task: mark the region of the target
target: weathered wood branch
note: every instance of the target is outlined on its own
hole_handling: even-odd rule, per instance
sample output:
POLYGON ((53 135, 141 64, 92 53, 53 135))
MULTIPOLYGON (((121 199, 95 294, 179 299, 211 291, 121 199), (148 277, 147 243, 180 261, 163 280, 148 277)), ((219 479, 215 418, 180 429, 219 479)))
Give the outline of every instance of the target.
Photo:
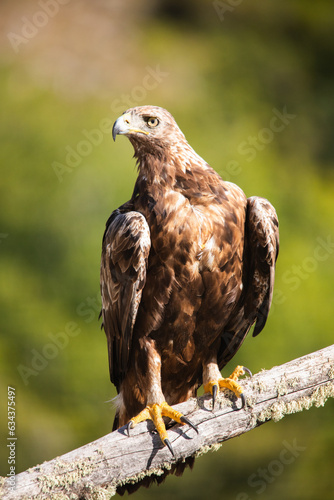
MULTIPOLYGON (((238 410, 241 403, 228 393, 220 393, 213 412, 211 397, 205 396, 175 406, 198 426, 199 434, 187 426, 176 425, 168 430, 169 436, 176 455, 176 462, 191 456, 199 456, 207 451, 217 449, 222 442, 246 432, 269 420, 278 421, 286 415, 308 409, 312 406, 323 406, 329 397, 334 397, 334 345, 269 370, 260 372, 242 383, 247 397, 246 409, 238 410)), ((129 438, 122 428, 80 448, 16 475, 15 489, 11 491, 8 479, 0 478, 0 497, 4 500, 35 499, 106 499, 115 494, 117 488, 127 483, 134 483, 146 476, 163 474, 175 461, 167 448, 162 447, 159 436, 147 431, 152 428, 150 422, 143 422, 132 430, 129 438)))

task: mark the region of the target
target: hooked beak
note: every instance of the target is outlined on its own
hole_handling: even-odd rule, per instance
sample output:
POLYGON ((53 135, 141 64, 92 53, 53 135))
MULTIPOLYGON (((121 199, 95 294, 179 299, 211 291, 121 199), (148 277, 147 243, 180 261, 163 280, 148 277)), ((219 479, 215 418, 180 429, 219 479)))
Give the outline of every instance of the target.
POLYGON ((112 133, 113 140, 115 141, 116 137, 116 135, 126 135, 136 133, 141 133, 149 136, 149 132, 136 128, 131 127, 131 113, 129 112, 130 113, 125 113, 118 118, 115 122, 113 126, 112 133))

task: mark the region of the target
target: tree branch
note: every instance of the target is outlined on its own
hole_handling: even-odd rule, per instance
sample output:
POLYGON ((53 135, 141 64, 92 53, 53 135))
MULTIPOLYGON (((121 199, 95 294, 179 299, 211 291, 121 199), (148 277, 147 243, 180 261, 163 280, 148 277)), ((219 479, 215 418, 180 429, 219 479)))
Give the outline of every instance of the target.
POLYGON ((190 418, 199 430, 199 434, 187 426, 175 425, 167 431, 176 456, 174 460, 168 449, 162 446, 159 435, 146 431, 152 429, 151 422, 145 422, 138 425, 131 431, 131 437, 127 436, 124 427, 82 447, 16 475, 15 489, 11 491, 9 479, 0 478, 0 495, 3 500, 40 499, 52 498, 59 500, 108 498, 115 493, 117 488, 127 483, 134 483, 147 476, 160 475, 170 468, 175 461, 183 461, 188 457, 201 455, 210 450, 217 450, 222 442, 246 432, 269 420, 278 421, 286 415, 308 409, 312 406, 323 406, 329 397, 334 397, 334 345, 267 371, 261 371, 250 379, 244 380, 243 385, 247 400, 246 409, 238 410, 241 402, 227 391, 218 396, 214 411, 212 411, 212 398, 208 395, 176 405, 177 409, 190 418))

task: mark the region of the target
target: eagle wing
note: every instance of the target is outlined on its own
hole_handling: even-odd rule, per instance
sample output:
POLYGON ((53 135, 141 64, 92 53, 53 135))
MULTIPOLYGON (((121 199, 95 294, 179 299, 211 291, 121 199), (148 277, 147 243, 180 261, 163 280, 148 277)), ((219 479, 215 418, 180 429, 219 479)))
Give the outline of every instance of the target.
POLYGON ((110 377, 111 381, 116 387, 118 391, 127 371, 131 346, 133 329, 141 299, 142 292, 146 279, 147 261, 151 245, 150 230, 145 218, 141 213, 133 211, 124 212, 122 208, 114 211, 107 222, 102 245, 101 269, 100 274, 100 282, 102 301, 102 310, 103 326, 107 337, 108 347, 110 377))
POLYGON ((225 328, 221 340, 221 344, 218 354, 218 365, 221 370, 234 355, 241 345, 251 326, 255 323, 253 336, 258 335, 264 327, 268 316, 272 300, 275 274, 275 264, 278 256, 279 246, 278 217, 275 210, 268 200, 258 197, 252 197, 247 200, 247 207, 245 229, 244 262, 243 273, 243 291, 234 313, 225 328))

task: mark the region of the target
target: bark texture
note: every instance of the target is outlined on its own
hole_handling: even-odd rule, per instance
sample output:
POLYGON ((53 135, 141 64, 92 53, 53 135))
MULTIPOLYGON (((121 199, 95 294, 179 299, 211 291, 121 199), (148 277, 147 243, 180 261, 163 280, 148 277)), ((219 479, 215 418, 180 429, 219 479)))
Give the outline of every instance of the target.
POLYGON ((135 483, 147 476, 163 474, 177 462, 183 461, 189 457, 197 457, 209 451, 218 449, 222 442, 251 430, 263 423, 272 420, 276 422, 285 416, 314 406, 318 407, 323 406, 329 397, 334 397, 334 345, 269 370, 260 372, 242 383, 247 396, 245 409, 239 410, 241 402, 227 391, 220 394, 212 412, 212 398, 208 395, 179 404, 175 407, 189 418, 199 429, 199 434, 187 426, 176 425, 167 430, 176 456, 174 460, 167 448, 163 447, 158 435, 152 432, 151 422, 144 422, 135 427, 128 438, 124 427, 55 459, 36 466, 16 476, 15 490, 11 490, 8 479, 0 478, 0 497, 4 500, 43 499, 51 498, 56 500, 75 499, 79 500, 106 499, 115 494, 117 489, 128 483, 135 483))

